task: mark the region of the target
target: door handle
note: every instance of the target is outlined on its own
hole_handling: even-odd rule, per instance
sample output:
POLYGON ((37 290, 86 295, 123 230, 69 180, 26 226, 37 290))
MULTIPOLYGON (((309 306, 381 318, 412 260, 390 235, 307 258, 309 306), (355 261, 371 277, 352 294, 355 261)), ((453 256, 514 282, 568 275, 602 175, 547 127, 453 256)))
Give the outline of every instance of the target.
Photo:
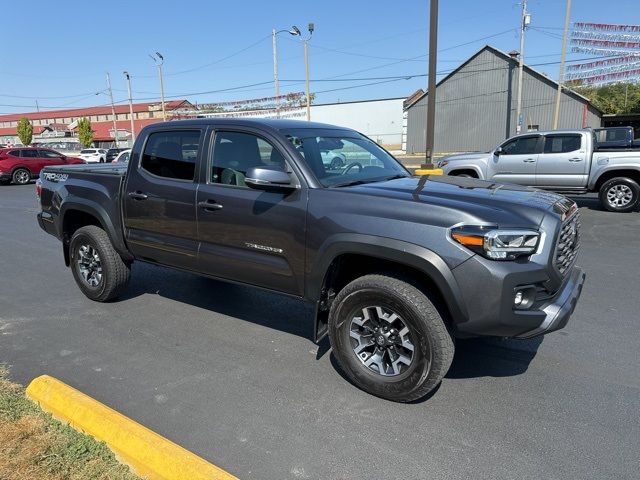
POLYGON ((532 158, 527 158, 529 159, 524 159, 523 162, 528 163, 535 163, 536 160, 532 158))
POLYGON ((131 198, 137 200, 146 200, 148 197, 148 195, 142 192, 138 191, 134 192, 129 192, 128 195, 131 198))
POLYGON ((221 210, 224 206, 211 200, 205 200, 207 201, 202 201, 198 203, 198 206, 206 211, 212 211, 221 210))
POLYGON ((572 162, 579 162, 583 160, 584 159, 577 157, 573 157, 575 158, 570 158, 569 161, 572 162))

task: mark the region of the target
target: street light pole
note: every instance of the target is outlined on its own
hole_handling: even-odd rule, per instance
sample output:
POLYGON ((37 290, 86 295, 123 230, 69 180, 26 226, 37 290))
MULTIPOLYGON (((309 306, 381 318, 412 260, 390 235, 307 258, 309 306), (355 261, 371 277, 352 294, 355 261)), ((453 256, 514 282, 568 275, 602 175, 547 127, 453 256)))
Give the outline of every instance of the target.
POLYGON ((162 67, 164 62, 164 58, 159 52, 155 52, 155 56, 149 55, 156 64, 158 71, 160 87, 161 103, 163 121, 166 121, 166 116, 164 96, 163 76, 163 72, 162 67))
POLYGON ((438 15, 438 0, 430 0, 430 8, 429 47, 429 71, 427 101, 426 148, 426 158, 422 168, 433 168, 433 157, 435 124, 436 94, 436 77, 437 55, 437 37, 438 15))
POLYGON ((279 118, 280 116, 280 94, 278 72, 277 47, 277 38, 276 38, 279 33, 286 32, 292 35, 299 35, 300 33, 295 26, 296 30, 293 29, 289 30, 284 29, 282 30, 276 31, 276 29, 272 29, 272 46, 273 58, 274 76, 275 98, 276 117, 279 118))
POLYGON ((122 72, 126 77, 128 89, 128 97, 129 107, 130 119, 131 137, 132 147, 135 140, 134 120, 133 117, 132 91, 131 90, 131 81, 130 74, 126 71, 122 72))
POLYGON ((516 134, 521 134, 523 119, 522 108, 522 99, 523 77, 524 46, 525 40, 525 29, 531 19, 527 11, 527 0, 522 0, 522 9, 520 29, 520 50, 519 54, 518 77, 517 104, 516 119, 517 123, 516 128, 516 134))
POLYGON ((561 57, 559 69, 559 77, 555 102, 553 125, 554 130, 558 128, 560 111, 560 105, 562 86, 564 79, 564 70, 566 53, 567 41, 570 20, 571 0, 567 0, 566 4, 565 21, 562 45, 561 57))
POLYGON ((110 78, 110 74, 108 72, 106 75, 108 88, 111 104, 114 135, 115 145, 116 149, 119 145, 118 138, 118 134, 116 120, 116 115, 112 89, 111 84, 110 78))

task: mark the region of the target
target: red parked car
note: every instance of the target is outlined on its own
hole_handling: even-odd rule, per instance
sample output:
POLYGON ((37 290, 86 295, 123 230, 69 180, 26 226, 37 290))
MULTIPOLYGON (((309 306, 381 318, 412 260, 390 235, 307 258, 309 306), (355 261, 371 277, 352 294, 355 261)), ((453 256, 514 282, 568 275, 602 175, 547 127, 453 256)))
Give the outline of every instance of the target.
POLYGON ((34 178, 38 177, 41 170, 46 166, 73 164, 82 164, 86 162, 80 158, 68 157, 53 150, 44 148, 21 147, 19 148, 4 148, 0 149, 0 183, 5 184, 12 182, 16 184, 26 184, 34 178))

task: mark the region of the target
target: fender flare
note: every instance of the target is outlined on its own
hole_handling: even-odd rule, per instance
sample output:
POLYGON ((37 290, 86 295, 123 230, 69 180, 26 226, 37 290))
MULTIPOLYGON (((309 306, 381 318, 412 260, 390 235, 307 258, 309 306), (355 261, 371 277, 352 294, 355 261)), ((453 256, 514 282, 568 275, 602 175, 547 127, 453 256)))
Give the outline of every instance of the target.
POLYGON ((404 241, 383 237, 353 233, 343 233, 329 237, 319 249, 315 260, 309 274, 309 280, 306 284, 305 291, 305 297, 316 303, 316 315, 314 327, 314 338, 317 342, 324 335, 319 335, 320 331, 319 318, 319 306, 321 302, 321 293, 329 267, 342 254, 359 254, 390 261, 417 269, 434 282, 442 295, 452 316, 452 320, 454 324, 464 321, 468 316, 459 286, 451 270, 441 257, 434 252, 424 247, 404 241))
MULTIPOLYGON (((602 176, 607 173, 611 172, 628 170, 632 170, 640 172, 640 165, 628 164, 624 164, 620 165, 611 165, 598 170, 597 175, 590 179, 589 180, 588 189, 595 192, 595 187, 602 176)), ((623 174, 619 176, 624 176, 623 174)))
POLYGON ((455 167, 448 169, 447 174, 447 175, 451 175, 453 172, 461 170, 472 170, 477 173, 478 179, 482 180, 486 179, 483 173, 479 167, 475 165, 463 165, 459 166, 457 165, 455 167))
POLYGON ((69 258, 68 249, 68 244, 64 237, 63 227, 66 214, 70 211, 81 211, 95 217, 107 234, 113 246, 123 259, 128 260, 133 260, 132 256, 128 250, 123 238, 119 233, 105 209, 98 203, 91 200, 75 196, 70 196, 65 199, 60 209, 58 227, 59 228, 58 237, 62 239, 65 256, 65 261, 68 265, 69 258))

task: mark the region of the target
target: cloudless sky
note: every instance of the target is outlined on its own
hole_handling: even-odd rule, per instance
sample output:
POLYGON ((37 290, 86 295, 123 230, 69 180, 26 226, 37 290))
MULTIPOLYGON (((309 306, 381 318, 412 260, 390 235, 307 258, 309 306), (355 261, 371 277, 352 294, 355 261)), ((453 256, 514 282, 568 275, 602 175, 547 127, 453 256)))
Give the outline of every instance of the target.
MULTIPOLYGON (((165 58, 165 98, 184 98, 197 103, 216 102, 274 95, 271 41, 271 28, 284 29, 296 24, 305 34, 307 22, 314 22, 316 29, 310 42, 310 64, 311 90, 317 93, 316 103, 407 96, 427 83, 426 77, 389 81, 381 77, 427 74, 428 0, 310 0, 162 1, 158 0, 62 1, 35 0, 4 3, 0 65, 0 113, 35 111, 36 97, 41 108, 69 108, 108 103, 106 95, 94 93, 106 89, 105 71, 111 73, 115 102, 126 103, 126 85, 123 70, 131 72, 135 101, 153 101, 159 98, 159 86, 155 66, 148 54, 159 50, 165 58)), ((519 48, 520 4, 515 0, 440 0, 438 72, 450 71, 487 43, 507 52, 519 48)), ((566 0, 529 0, 532 23, 526 37, 525 62, 557 79, 566 0)), ((573 0, 571 21, 640 24, 639 0, 573 0)), ((303 47, 299 39, 282 32, 278 37, 281 93, 304 90, 303 47)), ((584 54, 569 54, 568 60, 589 57, 584 54)))

